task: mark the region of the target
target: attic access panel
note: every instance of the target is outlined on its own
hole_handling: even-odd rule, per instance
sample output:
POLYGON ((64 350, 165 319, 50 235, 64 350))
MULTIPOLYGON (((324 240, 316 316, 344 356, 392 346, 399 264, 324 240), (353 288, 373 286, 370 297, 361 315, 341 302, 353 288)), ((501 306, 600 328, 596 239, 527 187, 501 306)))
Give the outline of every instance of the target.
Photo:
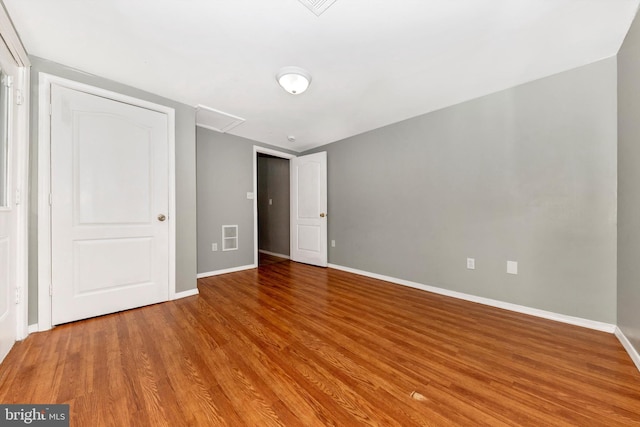
POLYGON ((241 124, 244 123, 245 119, 202 105, 198 105, 196 108, 196 124, 198 126, 224 133, 241 124))

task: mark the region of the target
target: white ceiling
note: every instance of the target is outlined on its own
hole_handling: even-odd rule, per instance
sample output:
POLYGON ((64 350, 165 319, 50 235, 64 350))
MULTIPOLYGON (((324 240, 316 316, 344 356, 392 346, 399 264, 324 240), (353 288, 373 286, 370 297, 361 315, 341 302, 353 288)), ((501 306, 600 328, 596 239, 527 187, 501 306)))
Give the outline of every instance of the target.
POLYGON ((318 146, 493 92, 616 55, 638 7, 639 0, 338 0, 319 18, 296 0, 3 0, 29 53, 194 106, 201 104, 247 120, 228 133, 298 151, 318 146), (275 75, 280 68, 290 65, 304 67, 314 78, 308 92, 294 97, 277 86, 275 75), (291 134, 297 138, 293 144, 286 139, 291 134))

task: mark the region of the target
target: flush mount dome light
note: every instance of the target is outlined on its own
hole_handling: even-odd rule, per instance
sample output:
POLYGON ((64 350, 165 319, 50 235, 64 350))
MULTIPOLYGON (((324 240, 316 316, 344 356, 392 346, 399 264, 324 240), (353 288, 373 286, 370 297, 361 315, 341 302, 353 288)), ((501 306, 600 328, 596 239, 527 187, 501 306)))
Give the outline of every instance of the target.
POLYGON ((288 92, 295 95, 302 93, 306 91, 311 81, 311 76, 307 71, 299 67, 288 66, 283 68, 277 73, 276 78, 277 81, 282 88, 288 92))

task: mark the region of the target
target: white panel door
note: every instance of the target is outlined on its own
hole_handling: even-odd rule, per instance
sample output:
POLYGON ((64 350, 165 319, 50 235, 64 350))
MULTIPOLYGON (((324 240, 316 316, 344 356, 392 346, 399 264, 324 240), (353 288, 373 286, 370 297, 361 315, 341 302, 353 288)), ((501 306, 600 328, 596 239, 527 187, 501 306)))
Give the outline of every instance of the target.
POLYGON ((51 201, 52 281, 52 324, 58 324, 169 300, 168 283, 169 230, 168 223, 168 120, 165 114, 55 85, 51 89, 52 112, 51 123, 51 201))
MULTIPOLYGON (((15 193, 16 173, 16 148, 11 133, 13 125, 13 108, 11 83, 17 74, 17 68, 8 62, 0 61, 1 68, 0 73, 0 360, 1 362, 13 345, 16 339, 16 283, 17 251, 16 247, 17 233, 17 211, 13 197, 15 193)), ((0 58, 5 59, 4 52, 0 52, 0 58)))
POLYGON ((305 156, 290 159, 291 188, 291 259, 295 261, 325 267, 327 266, 327 160, 326 151, 305 156))

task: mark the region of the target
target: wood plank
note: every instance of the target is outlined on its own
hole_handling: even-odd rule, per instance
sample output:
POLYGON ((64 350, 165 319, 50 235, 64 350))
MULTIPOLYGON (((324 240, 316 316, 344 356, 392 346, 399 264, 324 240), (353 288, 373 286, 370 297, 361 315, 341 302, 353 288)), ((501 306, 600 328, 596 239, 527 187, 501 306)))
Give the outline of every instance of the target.
POLYGON ((264 265, 257 269, 200 279, 198 296, 64 325, 47 332, 31 334, 24 342, 17 343, 0 367, 0 403, 70 403, 72 425, 119 426, 211 426, 270 425, 274 426, 379 425, 469 425, 640 426, 640 375, 615 336, 442 296, 332 269, 324 269, 286 261, 264 265))

